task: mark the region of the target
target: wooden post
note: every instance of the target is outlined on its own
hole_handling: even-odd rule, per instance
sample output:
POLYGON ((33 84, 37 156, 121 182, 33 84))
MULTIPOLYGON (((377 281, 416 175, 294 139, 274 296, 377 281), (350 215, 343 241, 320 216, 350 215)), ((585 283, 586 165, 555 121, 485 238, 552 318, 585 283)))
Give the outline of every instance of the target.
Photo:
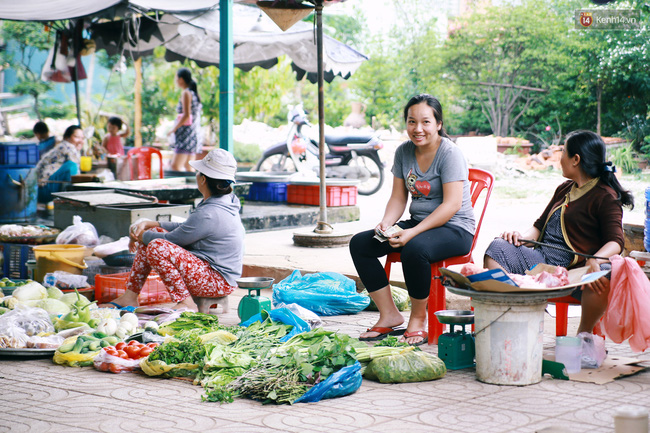
POLYGON ((142 147, 142 136, 141 132, 142 122, 142 59, 138 58, 134 63, 135 69, 135 77, 134 100, 134 118, 133 122, 134 142, 135 147, 142 147))

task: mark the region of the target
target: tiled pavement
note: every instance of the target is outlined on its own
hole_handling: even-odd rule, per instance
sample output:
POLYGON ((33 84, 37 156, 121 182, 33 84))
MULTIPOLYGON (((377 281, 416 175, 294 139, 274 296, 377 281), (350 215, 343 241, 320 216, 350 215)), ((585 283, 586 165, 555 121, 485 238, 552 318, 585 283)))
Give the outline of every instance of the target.
MULTIPOLYGON (((476 380, 474 369, 449 371, 445 377, 437 381, 406 384, 381 384, 365 380, 356 394, 317 403, 286 406, 262 405, 255 401, 240 399, 230 404, 205 403, 201 401, 202 388, 186 381, 158 379, 132 373, 115 375, 88 368, 74 368, 55 365, 50 359, 0 360, 0 432, 128 432, 139 431, 174 432, 285 432, 308 433, 315 432, 525 432, 557 431, 595 433, 614 432, 613 414, 619 406, 632 404, 650 406, 650 370, 603 385, 558 380, 545 376, 540 383, 521 387, 489 385, 476 380), (543 430, 554 426, 565 430, 543 430)), ((377 313, 364 312, 357 315, 324 318, 324 327, 356 336, 374 322, 377 313)), ((227 314, 217 311, 223 324, 238 323, 235 297, 227 314)), ((546 314, 544 348, 552 348, 554 319, 546 314)), ((618 345, 608 342, 609 354, 634 357, 627 344, 618 345)), ((650 368, 650 353, 637 356, 650 368)), ((575 332, 576 318, 571 318, 569 330, 575 332)), ((424 350, 436 353, 436 346, 423 346, 424 350)))

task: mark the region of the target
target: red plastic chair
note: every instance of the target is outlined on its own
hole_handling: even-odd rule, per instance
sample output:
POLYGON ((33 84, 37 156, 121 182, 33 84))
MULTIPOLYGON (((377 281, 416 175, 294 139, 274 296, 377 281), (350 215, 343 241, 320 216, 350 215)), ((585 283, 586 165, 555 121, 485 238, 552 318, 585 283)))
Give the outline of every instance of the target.
MULTIPOLYGON (((570 296, 564 296, 566 297, 553 298, 548 300, 549 303, 555 303, 556 311, 556 336, 566 336, 567 334, 568 311, 569 305, 581 305, 580 301, 570 296)), ((592 333, 605 337, 602 331, 599 322, 594 328, 592 333)))
POLYGON ((157 155, 159 163, 159 168, 160 178, 163 179, 163 160, 161 152, 157 149, 150 147, 138 147, 130 149, 127 153, 127 162, 129 166, 130 180, 138 180, 151 179, 151 175, 152 155, 157 155), (132 164, 132 159, 135 159, 136 165, 132 164))
MULTIPOLYGON (((441 281, 439 268, 457 264, 474 263, 472 256, 487 206, 492 190, 494 182, 494 177, 490 172, 475 168, 469 168, 469 174, 471 201, 472 206, 475 207, 478 198, 481 194, 483 190, 487 190, 483 207, 480 214, 471 248, 468 254, 461 256, 453 257, 431 264, 431 271, 432 277, 428 302, 428 344, 437 344, 438 338, 442 333, 444 325, 440 323, 434 313, 437 311, 446 309, 446 290, 441 281)), ((388 254, 384 268, 387 276, 390 280, 390 274, 392 263, 397 262, 401 262, 401 254, 396 252, 388 254)))

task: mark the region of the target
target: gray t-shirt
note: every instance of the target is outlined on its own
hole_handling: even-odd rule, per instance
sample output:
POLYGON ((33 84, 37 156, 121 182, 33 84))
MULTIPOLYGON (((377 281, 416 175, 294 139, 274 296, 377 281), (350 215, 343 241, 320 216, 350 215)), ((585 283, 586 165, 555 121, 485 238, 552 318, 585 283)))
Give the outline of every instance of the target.
POLYGON ((149 231, 144 233, 143 240, 146 245, 155 238, 162 238, 182 247, 199 258, 207 261, 213 269, 219 272, 230 285, 237 286, 236 279, 241 276, 243 264, 243 245, 245 231, 239 214, 240 204, 239 200, 233 193, 219 197, 212 197, 202 201, 183 223, 165 222, 160 222, 161 227, 169 232, 164 233, 149 231))
POLYGON ((430 167, 424 173, 420 169, 415 158, 415 145, 410 141, 406 141, 397 148, 394 158, 394 164, 392 170, 394 176, 405 180, 406 187, 412 199, 409 209, 412 218, 421 222, 443 202, 443 193, 442 184, 451 182, 463 181, 463 199, 461 209, 446 223, 461 228, 472 234, 475 232, 475 219, 470 197, 470 184, 468 180, 468 169, 466 161, 460 149, 449 139, 442 137, 440 146, 430 167))

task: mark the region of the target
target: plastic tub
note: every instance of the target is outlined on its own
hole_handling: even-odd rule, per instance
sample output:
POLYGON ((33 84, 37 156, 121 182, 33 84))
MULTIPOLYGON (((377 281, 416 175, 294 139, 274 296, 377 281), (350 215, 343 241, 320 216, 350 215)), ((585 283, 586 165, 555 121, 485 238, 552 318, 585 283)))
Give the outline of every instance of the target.
POLYGON ((0 202, 2 206, 0 210, 0 221, 5 222, 23 222, 36 216, 37 208, 37 199, 38 187, 36 173, 33 165, 0 165, 0 202))
POLYGON ((63 271, 75 274, 81 275, 83 270, 87 267, 84 261, 84 257, 86 252, 86 247, 82 245, 67 244, 69 245, 39 245, 33 247, 34 254, 37 264, 35 271, 35 281, 42 282, 45 274, 57 271, 63 271))
POLYGON ((541 381, 543 345, 544 313, 547 302, 532 302, 528 304, 514 304, 494 303, 472 299, 475 316, 476 344, 476 374, 479 381, 492 384, 503 385, 527 385, 537 383, 541 381))
POLYGON ((582 339, 578 337, 558 336, 560 337, 556 337, 555 356, 555 361, 564 364, 567 373, 578 373, 581 369, 582 339))

